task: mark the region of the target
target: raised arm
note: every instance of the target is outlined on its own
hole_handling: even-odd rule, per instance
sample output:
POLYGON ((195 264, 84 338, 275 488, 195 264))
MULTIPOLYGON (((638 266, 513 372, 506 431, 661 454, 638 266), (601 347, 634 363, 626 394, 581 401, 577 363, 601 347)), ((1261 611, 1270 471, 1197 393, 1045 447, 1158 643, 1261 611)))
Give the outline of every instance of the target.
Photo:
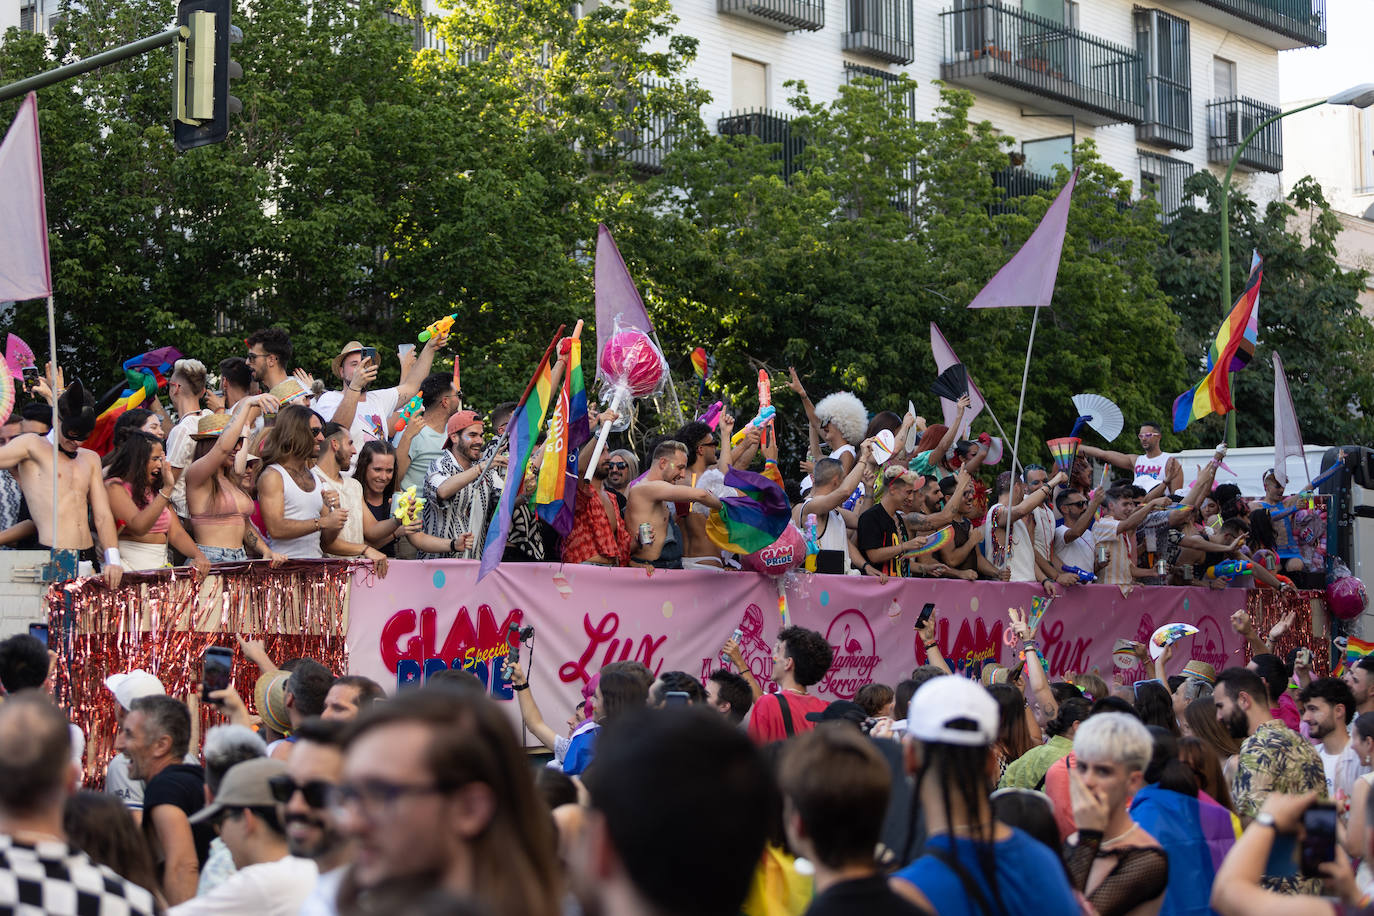
POLYGON ((534 736, 549 750, 555 750, 557 734, 544 720, 535 700, 521 665, 517 662, 513 662, 510 667, 510 683, 517 697, 521 715, 525 725, 534 736))
POLYGON ((449 334, 441 333, 430 338, 420 350, 413 362, 403 373, 397 388, 399 404, 403 404, 417 393, 422 382, 431 372, 436 352, 447 344, 449 334))
POLYGON ((1029 690, 1038 722, 1050 721, 1057 713, 1057 704, 1044 669, 1040 662, 1039 648, 1034 642, 1035 631, 1029 624, 1024 609, 1014 607, 1008 609, 1011 630, 1021 641, 1020 651, 1024 654, 1026 677, 1026 685, 1029 690))
POLYGON ((359 365, 352 380, 344 386, 341 401, 330 420, 350 429, 356 416, 357 405, 365 388, 375 380, 377 373, 377 366, 369 359, 363 359, 359 365))
POLYGON ((1106 495, 1107 486, 1100 486, 1096 491, 1084 509, 1078 520, 1071 526, 1067 527, 1064 537, 1065 542, 1069 543, 1081 537, 1089 528, 1106 495))
POLYGON ((820 424, 813 405, 794 367, 789 366, 789 380, 788 387, 793 391, 798 394, 808 421, 809 431, 809 441, 808 454, 812 460, 820 459, 821 454, 819 428, 820 424))
POLYGON ((1088 445, 1079 445, 1079 454, 1088 458, 1103 461, 1121 469, 1130 471, 1134 470, 1136 456, 1102 449, 1088 445))
POLYGON ((803 518, 805 513, 813 513, 820 517, 841 506, 860 484, 867 469, 876 467, 871 448, 872 439, 864 441, 860 448, 860 457, 837 488, 830 493, 812 498, 803 504, 803 518))
POLYGON ((235 407, 230 423, 216 439, 210 452, 190 464, 186 470, 186 486, 190 488, 197 487, 214 477, 225 460, 238 444, 247 423, 259 412, 274 412, 279 409, 279 401, 270 394, 259 394, 242 399, 235 407))
POLYGON ((963 395, 956 402, 956 416, 954 422, 948 428, 945 434, 933 449, 935 460, 931 461, 932 465, 937 464, 940 458, 944 456, 957 439, 964 415, 971 402, 969 395, 963 395))

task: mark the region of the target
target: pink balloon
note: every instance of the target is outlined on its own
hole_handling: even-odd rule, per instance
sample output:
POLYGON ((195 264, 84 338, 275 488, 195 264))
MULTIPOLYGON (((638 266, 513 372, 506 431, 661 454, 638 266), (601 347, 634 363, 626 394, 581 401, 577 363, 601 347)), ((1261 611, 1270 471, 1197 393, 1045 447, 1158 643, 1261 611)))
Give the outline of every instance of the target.
POLYGON ((625 384, 633 397, 643 397, 651 394, 658 388, 664 377, 664 359, 649 337, 641 331, 632 329, 618 332, 608 339, 600 357, 599 366, 606 377, 625 384))
POLYGON ((1365 588, 1361 580, 1353 576, 1348 576, 1332 582, 1326 589, 1326 600, 1331 612, 1339 619, 1348 620, 1359 616, 1366 608, 1368 601, 1365 588))
POLYGON ((770 546, 743 557, 744 563, 749 568, 769 576, 778 577, 803 564, 806 556, 806 544, 804 534, 794 525, 790 523, 781 536, 770 546))

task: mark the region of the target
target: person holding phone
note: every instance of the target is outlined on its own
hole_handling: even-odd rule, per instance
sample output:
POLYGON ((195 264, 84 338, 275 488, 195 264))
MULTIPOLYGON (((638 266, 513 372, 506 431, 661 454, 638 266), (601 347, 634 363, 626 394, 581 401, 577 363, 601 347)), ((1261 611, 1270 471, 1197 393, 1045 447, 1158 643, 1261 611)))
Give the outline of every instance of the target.
POLYGON ((341 391, 326 391, 316 400, 315 407, 324 418, 348 428, 355 451, 361 449, 367 442, 389 438, 388 422, 393 413, 418 393, 421 382, 430 374, 436 352, 447 343, 447 335, 439 334, 430 338, 403 374, 398 385, 391 388, 367 390, 377 377, 379 362, 377 349, 353 340, 346 343, 331 364, 332 373, 344 383, 341 391))

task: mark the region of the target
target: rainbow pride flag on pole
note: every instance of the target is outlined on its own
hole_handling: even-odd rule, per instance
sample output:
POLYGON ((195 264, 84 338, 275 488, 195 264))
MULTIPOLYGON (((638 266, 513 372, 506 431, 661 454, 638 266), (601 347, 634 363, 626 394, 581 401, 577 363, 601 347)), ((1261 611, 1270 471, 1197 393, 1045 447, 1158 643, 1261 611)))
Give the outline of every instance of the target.
POLYGON ((782 535, 790 521, 791 508, 785 492, 780 485, 764 475, 731 467, 726 473, 724 484, 738 491, 739 495, 722 497, 722 508, 710 511, 707 521, 706 532, 711 541, 723 550, 745 556, 770 546, 782 535))
POLYGON ((1174 431, 1182 431, 1191 421, 1213 413, 1223 415, 1233 409, 1229 375, 1244 368, 1253 359, 1258 337, 1258 314, 1259 294, 1262 277, 1262 260, 1256 251, 1252 257, 1252 266, 1246 286, 1221 327, 1208 353, 1204 378, 1192 389, 1180 395, 1174 403, 1174 431))
POLYGON ((562 326, 546 350, 532 378, 508 423, 509 453, 506 480, 496 511, 490 521, 482 550, 478 582, 499 565, 505 548, 517 495, 552 397, 552 368, 551 357, 563 331, 562 326))
POLYGON ((577 490, 579 450, 590 438, 587 397, 581 363, 580 326, 569 340, 568 367, 553 416, 549 424, 535 499, 537 515, 564 537, 572 531, 575 500, 577 490))

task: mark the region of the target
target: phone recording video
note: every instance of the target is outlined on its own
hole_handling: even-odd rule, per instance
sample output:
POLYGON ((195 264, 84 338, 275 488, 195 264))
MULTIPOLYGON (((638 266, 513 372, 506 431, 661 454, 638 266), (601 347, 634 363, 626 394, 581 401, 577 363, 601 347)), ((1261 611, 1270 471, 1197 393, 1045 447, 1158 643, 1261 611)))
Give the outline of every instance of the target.
POLYGON ((46 650, 49 646, 49 625, 44 623, 35 623, 28 626, 29 635, 39 640, 43 645, 46 650))
POLYGON ((362 358, 371 362, 374 366, 378 365, 378 350, 374 347, 363 347, 361 353, 362 358))
POLYGON ((23 387, 26 392, 32 391, 38 382, 40 377, 38 368, 35 366, 27 366, 22 368, 23 387))
POLYGON ((210 647, 205 650, 203 659, 202 692, 201 696, 203 701, 219 703, 210 698, 210 693, 228 688, 231 682, 231 674, 233 658, 233 650, 226 647, 210 647))
POLYGON ((915 623, 915 628, 919 630, 925 626, 928 622, 935 609, 935 604, 932 602, 927 602, 923 607, 915 623))
POLYGON ((1334 861, 1337 823, 1337 815, 1335 805, 1329 802, 1314 802, 1303 814, 1303 834, 1300 851, 1300 871, 1306 877, 1323 877, 1319 865, 1334 861))

